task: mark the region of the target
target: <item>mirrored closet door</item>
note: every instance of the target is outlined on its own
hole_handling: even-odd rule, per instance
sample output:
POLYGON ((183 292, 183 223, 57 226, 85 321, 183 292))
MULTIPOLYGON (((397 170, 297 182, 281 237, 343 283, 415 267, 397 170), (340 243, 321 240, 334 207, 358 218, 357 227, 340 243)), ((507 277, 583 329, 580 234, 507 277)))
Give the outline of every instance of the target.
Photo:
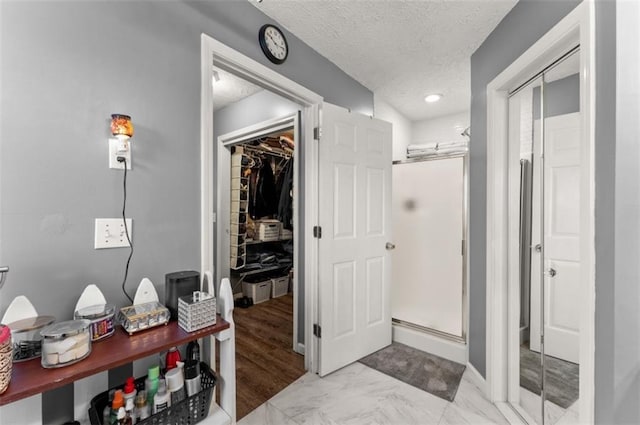
POLYGON ((522 85, 513 90, 509 99, 510 223, 510 250, 509 399, 520 416, 530 424, 548 425, 577 423, 579 394, 580 308, 581 284, 580 214, 583 207, 581 192, 581 157, 579 51, 577 47, 522 85))

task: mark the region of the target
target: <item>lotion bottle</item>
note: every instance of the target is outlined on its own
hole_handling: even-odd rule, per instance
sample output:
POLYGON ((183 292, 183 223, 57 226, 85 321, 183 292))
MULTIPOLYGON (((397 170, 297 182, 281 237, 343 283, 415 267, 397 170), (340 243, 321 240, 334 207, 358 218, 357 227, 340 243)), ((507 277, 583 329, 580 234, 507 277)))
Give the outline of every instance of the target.
POLYGON ((150 406, 147 402, 147 398, 145 392, 141 390, 136 397, 135 401, 134 418, 136 423, 146 419, 151 415, 151 411, 150 406))
POLYGON ((154 397, 158 389, 159 377, 159 365, 148 368, 148 375, 145 381, 145 388, 147 392, 147 401, 150 406, 153 406, 154 397))
POLYGON ((155 414, 171 406, 170 394, 168 393, 164 379, 159 379, 158 390, 154 397, 153 414, 155 414))

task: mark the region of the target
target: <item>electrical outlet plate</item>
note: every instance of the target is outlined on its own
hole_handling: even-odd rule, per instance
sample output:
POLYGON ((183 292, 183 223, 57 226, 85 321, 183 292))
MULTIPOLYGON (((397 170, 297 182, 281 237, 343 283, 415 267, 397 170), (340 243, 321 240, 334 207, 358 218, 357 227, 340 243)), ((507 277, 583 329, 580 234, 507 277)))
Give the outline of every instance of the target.
MULTIPOLYGON (((129 245, 125 231, 124 222, 122 218, 109 219, 97 218, 95 221, 95 235, 94 248, 97 249, 129 247, 129 245)), ((132 219, 126 219, 128 233, 131 240, 133 240, 132 227, 132 219)))
POLYGON ((116 138, 109 138, 109 169, 124 169, 124 162, 118 162, 116 157, 120 156, 126 158, 127 169, 130 170, 131 168, 131 146, 129 143, 129 148, 125 151, 118 149, 121 145, 119 140, 116 138))

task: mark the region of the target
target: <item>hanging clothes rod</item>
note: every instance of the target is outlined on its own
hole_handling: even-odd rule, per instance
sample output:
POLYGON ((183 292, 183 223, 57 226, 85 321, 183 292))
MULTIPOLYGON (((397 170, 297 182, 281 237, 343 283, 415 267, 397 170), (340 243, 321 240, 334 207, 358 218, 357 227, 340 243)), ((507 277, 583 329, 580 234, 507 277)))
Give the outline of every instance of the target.
POLYGON ((246 153, 252 153, 258 155, 266 154, 281 158, 287 159, 287 160, 291 158, 291 155, 281 152, 269 150, 265 148, 259 148, 254 146, 246 145, 242 147, 246 153))

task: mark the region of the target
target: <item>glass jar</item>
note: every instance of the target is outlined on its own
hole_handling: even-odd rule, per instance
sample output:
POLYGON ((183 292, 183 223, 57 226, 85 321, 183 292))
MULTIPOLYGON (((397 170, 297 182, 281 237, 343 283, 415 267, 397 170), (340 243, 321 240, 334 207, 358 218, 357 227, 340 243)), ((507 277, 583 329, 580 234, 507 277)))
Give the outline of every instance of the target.
POLYGON ((45 328, 40 332, 43 338, 42 343, 42 350, 41 363, 44 368, 57 368, 75 363, 87 357, 91 351, 91 321, 84 319, 79 320, 73 320, 56 323, 45 328))
POLYGON ((20 320, 7 324, 11 330, 11 334, 13 349, 13 361, 17 362, 29 360, 41 356, 41 343, 42 337, 40 333, 41 330, 55 322, 54 316, 36 316, 20 320))

